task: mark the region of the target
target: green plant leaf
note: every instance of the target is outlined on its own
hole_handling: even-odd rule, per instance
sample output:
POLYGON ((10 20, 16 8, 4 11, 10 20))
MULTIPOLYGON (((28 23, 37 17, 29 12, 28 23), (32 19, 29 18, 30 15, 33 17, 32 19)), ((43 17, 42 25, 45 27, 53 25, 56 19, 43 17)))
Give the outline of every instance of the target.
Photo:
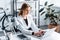
POLYGON ((43 11, 45 9, 43 8, 42 7, 39 11, 39 13, 43 11))
POLYGON ((54 5, 55 4, 52 4, 48 5, 48 7, 50 7, 54 5))
POLYGON ((59 20, 60 22, 60 19, 59 20))
POLYGON ((56 16, 58 15, 54 16, 54 18, 59 18, 56 16))
POLYGON ((4 8, 0 7, 1 10, 4 8))
POLYGON ((44 5, 47 6, 47 0, 44 5))
POLYGON ((52 12, 56 11, 54 10, 56 9, 52 10, 52 12))
POLYGON ((40 14, 42 15, 46 12, 45 11, 40 14))

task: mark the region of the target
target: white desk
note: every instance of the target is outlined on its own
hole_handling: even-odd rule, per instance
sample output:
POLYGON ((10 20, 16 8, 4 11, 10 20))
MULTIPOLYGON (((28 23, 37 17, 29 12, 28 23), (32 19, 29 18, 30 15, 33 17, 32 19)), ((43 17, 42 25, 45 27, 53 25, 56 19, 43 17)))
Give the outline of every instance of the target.
MULTIPOLYGON (((13 34, 11 33, 9 34, 10 40, 23 40, 21 38, 17 37, 17 35, 21 35, 21 33, 19 33, 13 34)), ((29 39, 34 40, 41 40, 39 38, 32 36, 26 35, 29 39)))
MULTIPOLYGON (((56 32, 54 32, 52 29, 51 30, 50 29, 45 30, 47 31, 43 37, 35 37, 35 36, 31 36, 31 35, 24 35, 32 39, 31 40, 51 40, 52 39, 52 40, 54 39, 55 40, 56 39, 57 40, 59 38, 60 39, 60 36, 59 36, 60 34, 56 33, 56 32), (57 35, 57 36, 56 35, 57 35), (56 37, 56 38, 55 38, 56 37)), ((19 35, 22 33, 10 34, 10 38, 11 40, 22 40, 19 37, 16 36, 19 35)))

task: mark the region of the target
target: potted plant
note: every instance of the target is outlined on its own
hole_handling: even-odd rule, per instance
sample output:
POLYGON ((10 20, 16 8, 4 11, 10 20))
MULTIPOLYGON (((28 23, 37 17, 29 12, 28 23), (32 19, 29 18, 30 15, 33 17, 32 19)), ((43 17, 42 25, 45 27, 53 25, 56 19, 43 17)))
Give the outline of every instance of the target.
POLYGON ((44 5, 45 6, 38 11, 42 14, 41 15, 45 14, 45 16, 44 20, 48 19, 49 17, 50 21, 50 25, 49 23, 48 28, 53 28, 59 25, 58 24, 56 21, 56 19, 60 20, 59 19, 58 15, 55 14, 55 9, 52 9, 52 7, 54 4, 47 5, 48 2, 45 2, 44 5), (45 11, 42 10, 46 9, 45 10, 45 11))

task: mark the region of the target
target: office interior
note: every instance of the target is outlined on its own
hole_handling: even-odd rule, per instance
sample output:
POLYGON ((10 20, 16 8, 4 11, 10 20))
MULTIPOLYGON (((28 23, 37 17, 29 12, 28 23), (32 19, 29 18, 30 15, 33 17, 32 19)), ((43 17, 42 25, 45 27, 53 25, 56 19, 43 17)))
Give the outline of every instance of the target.
MULTIPOLYGON (((30 12, 34 19, 33 19, 35 23, 38 28, 45 30, 45 29, 53 29, 53 28, 57 28, 55 30, 57 33, 60 33, 60 0, 0 0, 0 19, 1 21, 0 21, 0 40, 10 40, 9 37, 7 36, 7 33, 5 32, 5 30, 2 30, 2 25, 6 27, 9 27, 9 26, 14 26, 14 23, 13 22, 14 22, 14 20, 13 17, 17 17, 18 15, 17 14, 18 14, 19 10, 21 8, 22 3, 23 3, 25 2, 28 3, 32 8, 30 12), (6 19, 4 20, 4 18, 3 17, 5 13, 3 12, 5 9, 6 15, 10 15, 10 14, 14 16, 11 16, 10 19, 8 20, 13 21, 9 23, 6 21, 6 19), (3 18, 2 21, 1 18, 3 18), (3 20, 5 21, 3 22, 3 20), (2 9, 4 9, 2 10, 2 9), (15 15, 15 16, 14 15, 15 15), (6 37, 7 36, 7 37, 6 37), (8 37, 8 38, 7 37, 8 37)), ((22 34, 20 38, 22 37, 22 39, 19 40, 31 40, 29 37, 28 39, 24 39, 25 37, 22 34), (22 36, 23 36, 23 37, 22 36)), ((15 31, 12 31, 13 32, 13 34, 18 35, 19 34, 19 32, 17 34, 15 34, 16 33, 15 31)), ((9 28, 8 29, 9 29, 9 28)), ((9 35, 9 34, 8 34, 9 35)), ((33 40, 33 39, 32 40, 33 40)), ((37 40, 37 39, 36 40, 37 40)))

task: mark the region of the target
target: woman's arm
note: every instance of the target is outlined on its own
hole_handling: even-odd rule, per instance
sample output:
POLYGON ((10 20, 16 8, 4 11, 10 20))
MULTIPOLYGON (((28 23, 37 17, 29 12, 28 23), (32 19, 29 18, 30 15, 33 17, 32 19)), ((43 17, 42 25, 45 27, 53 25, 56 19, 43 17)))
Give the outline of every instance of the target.
POLYGON ((32 35, 33 31, 28 30, 24 28, 24 24, 23 26, 22 23, 17 21, 17 18, 15 18, 15 23, 18 27, 16 28, 18 29, 24 34, 32 35))
POLYGON ((34 35, 40 36, 44 35, 45 31, 37 27, 33 20, 33 18, 34 17, 30 16, 31 20, 31 27, 34 32, 38 32, 34 35))
MULTIPOLYGON (((16 28, 18 29, 23 33, 21 34, 27 35, 31 35, 40 36, 41 34, 42 33, 38 31, 33 32, 33 31, 28 30, 24 28, 24 24, 23 26, 21 22, 19 23, 17 20, 17 18, 15 18, 15 22, 18 27, 16 28)), ((39 29, 35 27, 36 29, 37 30, 39 29)), ((34 27, 33 26, 33 28, 34 28, 34 27)))

